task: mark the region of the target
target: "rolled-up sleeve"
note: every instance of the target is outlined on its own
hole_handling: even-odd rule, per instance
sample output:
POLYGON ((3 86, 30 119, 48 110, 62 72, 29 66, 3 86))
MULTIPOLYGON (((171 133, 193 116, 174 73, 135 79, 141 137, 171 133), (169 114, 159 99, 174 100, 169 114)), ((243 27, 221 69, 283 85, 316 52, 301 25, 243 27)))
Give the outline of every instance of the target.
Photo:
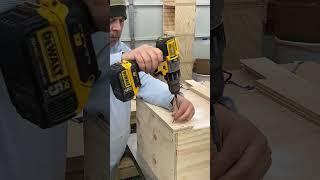
POLYGON ((142 85, 140 89, 137 97, 142 99, 149 103, 165 108, 172 111, 172 107, 171 102, 174 97, 169 90, 168 85, 165 83, 155 78, 150 75, 143 72, 140 72, 139 74, 141 82, 142 85))
POLYGON ((110 65, 121 62, 122 54, 122 52, 120 52, 118 53, 110 54, 110 61, 111 59, 110 64, 110 65))

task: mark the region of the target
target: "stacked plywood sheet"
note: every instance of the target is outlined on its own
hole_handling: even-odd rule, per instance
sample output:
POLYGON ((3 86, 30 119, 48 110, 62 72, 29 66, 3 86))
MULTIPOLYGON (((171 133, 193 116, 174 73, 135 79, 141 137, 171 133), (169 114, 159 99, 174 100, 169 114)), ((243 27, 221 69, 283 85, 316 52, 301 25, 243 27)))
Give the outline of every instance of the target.
POLYGON ((257 59, 253 59, 241 60, 241 63, 245 70, 254 74, 259 79, 255 81, 256 83, 256 89, 262 93, 270 97, 277 102, 307 119, 312 121, 320 125, 320 97, 319 93, 320 91, 320 87, 294 74, 286 69, 266 58, 259 58, 257 59))
POLYGON ((312 61, 307 61, 301 62, 301 60, 299 64, 299 62, 290 63, 288 64, 284 64, 280 65, 291 71, 294 71, 294 73, 306 80, 312 83, 317 86, 320 86, 320 76, 316 74, 318 73, 320 69, 320 64, 312 61))
POLYGON ((174 122, 170 112, 160 107, 152 105, 141 100, 137 100, 137 145, 138 153, 146 163, 153 173, 158 179, 171 180, 183 180, 206 179, 210 179, 210 102, 189 90, 181 89, 186 98, 192 102, 195 108, 195 114, 192 120, 184 123, 174 122))

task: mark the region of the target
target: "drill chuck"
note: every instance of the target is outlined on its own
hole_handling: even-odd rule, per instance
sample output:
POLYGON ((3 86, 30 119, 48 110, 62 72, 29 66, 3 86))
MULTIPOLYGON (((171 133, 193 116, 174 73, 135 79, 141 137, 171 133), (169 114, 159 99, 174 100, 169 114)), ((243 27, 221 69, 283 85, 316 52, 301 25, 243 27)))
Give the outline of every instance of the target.
POLYGON ((169 90, 172 94, 179 94, 180 90, 180 72, 178 69, 178 71, 171 73, 166 73, 168 74, 164 77, 168 84, 169 90))

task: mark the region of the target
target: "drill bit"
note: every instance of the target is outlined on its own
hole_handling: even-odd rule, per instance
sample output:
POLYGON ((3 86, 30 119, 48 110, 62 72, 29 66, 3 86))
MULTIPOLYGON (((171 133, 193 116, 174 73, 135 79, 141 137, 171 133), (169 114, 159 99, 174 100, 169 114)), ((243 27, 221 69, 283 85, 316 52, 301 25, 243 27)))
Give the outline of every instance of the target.
MULTIPOLYGON (((177 110, 179 110, 179 104, 177 94, 174 95, 174 96, 176 103, 175 103, 177 107, 177 110)), ((176 121, 173 119, 172 123, 174 123, 176 121)))

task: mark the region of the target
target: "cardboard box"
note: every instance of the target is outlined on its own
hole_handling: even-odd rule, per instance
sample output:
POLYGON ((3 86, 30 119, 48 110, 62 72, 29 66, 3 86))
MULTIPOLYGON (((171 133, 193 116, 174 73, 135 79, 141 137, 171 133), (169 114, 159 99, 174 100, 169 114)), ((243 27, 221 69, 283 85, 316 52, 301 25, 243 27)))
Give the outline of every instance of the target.
POLYGON ((196 59, 193 66, 193 72, 198 74, 209 75, 210 75, 210 63, 209 59, 196 59))

